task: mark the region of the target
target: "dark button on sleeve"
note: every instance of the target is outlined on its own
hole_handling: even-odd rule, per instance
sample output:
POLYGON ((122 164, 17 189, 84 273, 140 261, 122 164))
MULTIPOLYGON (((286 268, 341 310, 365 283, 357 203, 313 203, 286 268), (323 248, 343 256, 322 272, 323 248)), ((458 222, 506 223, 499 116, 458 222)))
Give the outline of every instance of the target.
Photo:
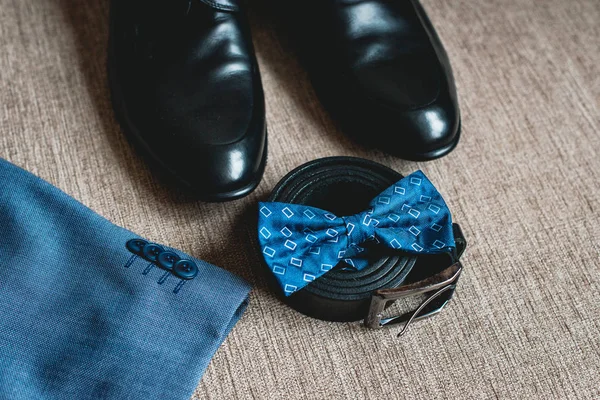
POLYGON ((126 244, 126 248, 131 252, 134 254, 139 255, 141 256, 145 247, 148 243, 147 241, 140 239, 130 239, 126 244))
POLYGON ((194 262, 187 260, 181 260, 176 262, 173 269, 174 274, 181 279, 188 280, 192 279, 197 276, 198 272, 198 267, 194 262))
POLYGON ((167 270, 172 270, 175 264, 181 259, 176 253, 169 251, 164 251, 159 254, 158 259, 158 265, 163 268, 167 270))
POLYGON ((159 256, 164 250, 161 246, 154 244, 148 244, 144 247, 142 256, 148 261, 153 262, 157 262, 159 256))

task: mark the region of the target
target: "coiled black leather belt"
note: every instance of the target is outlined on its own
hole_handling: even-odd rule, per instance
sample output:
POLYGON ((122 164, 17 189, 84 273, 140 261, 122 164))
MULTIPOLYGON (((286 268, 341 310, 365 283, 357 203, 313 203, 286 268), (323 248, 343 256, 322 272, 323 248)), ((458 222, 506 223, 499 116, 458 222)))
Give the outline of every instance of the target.
MULTIPOLYGON (((458 259, 464 250, 466 243, 458 225, 454 224, 455 239, 457 243, 457 252, 451 255, 419 256, 382 250, 378 249, 377 256, 372 259, 368 267, 360 271, 350 269, 342 263, 322 277, 289 297, 284 296, 273 280, 282 301, 303 314, 319 319, 331 321, 356 321, 364 318, 367 325, 377 327, 414 318, 418 319, 438 313, 450 298, 461 269, 458 259), (392 318, 382 319, 382 311, 391 302, 401 297, 443 289, 444 296, 436 294, 437 301, 422 307, 418 313, 410 313, 392 318)), ((309 205, 330 211, 339 216, 353 215, 366 209, 372 199, 382 191, 404 177, 393 170, 371 161, 352 157, 331 157, 312 161, 297 168, 284 177, 273 190, 268 201, 309 205)))

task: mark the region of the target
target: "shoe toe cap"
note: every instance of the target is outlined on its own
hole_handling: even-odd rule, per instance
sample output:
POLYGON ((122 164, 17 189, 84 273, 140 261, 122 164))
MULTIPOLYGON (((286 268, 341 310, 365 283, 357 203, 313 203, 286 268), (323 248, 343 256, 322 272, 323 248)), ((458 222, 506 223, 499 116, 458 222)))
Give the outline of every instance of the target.
POLYGON ((164 147, 164 151, 156 156, 171 173, 192 192, 202 199, 212 201, 230 200, 241 197, 249 193, 258 185, 263 173, 266 156, 266 129, 264 124, 257 124, 250 127, 240 140, 232 143, 222 144, 213 144, 199 143, 189 139, 194 136, 174 137, 169 145, 164 147))
POLYGON ((460 119, 457 108, 452 103, 440 101, 420 109, 413 110, 404 113, 400 113, 397 117, 401 142, 398 144, 400 152, 411 154, 413 159, 432 159, 442 156, 452 149, 458 139, 460 127, 460 119), (405 152, 401 147, 406 147, 405 152))
POLYGON ((338 111, 339 119, 349 131, 354 131, 358 137, 362 137, 393 153, 409 159, 422 160, 437 158, 452 150, 457 141, 460 127, 460 116, 454 88, 438 66, 429 66, 417 57, 413 56, 378 64, 372 64, 358 70, 345 85, 351 88, 346 97, 353 100, 345 100, 346 106, 338 111))

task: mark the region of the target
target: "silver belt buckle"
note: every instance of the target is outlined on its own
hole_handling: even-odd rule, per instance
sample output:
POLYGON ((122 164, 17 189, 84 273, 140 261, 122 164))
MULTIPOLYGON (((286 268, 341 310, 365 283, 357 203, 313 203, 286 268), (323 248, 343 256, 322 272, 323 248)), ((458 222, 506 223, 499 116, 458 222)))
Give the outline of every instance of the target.
POLYGON ((424 319, 435 315, 441 311, 449 302, 454 292, 459 277, 463 269, 462 264, 458 261, 439 273, 423 280, 396 288, 378 290, 373 293, 368 314, 364 321, 365 326, 369 328, 376 329, 395 324, 406 322, 402 330, 397 336, 401 336, 407 331, 408 327, 412 322, 424 319), (383 318, 383 312, 388 304, 397 300, 412 296, 434 292, 414 311, 391 317, 383 318), (438 298, 441 303, 431 310, 423 311, 427 306, 433 303, 438 298))

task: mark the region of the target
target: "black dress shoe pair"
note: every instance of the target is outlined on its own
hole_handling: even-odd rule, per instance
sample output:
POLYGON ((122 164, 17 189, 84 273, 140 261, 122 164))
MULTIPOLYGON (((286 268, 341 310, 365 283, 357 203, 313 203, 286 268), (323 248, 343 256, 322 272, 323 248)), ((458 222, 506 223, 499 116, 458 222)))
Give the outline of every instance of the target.
MULTIPOLYGON (((152 161, 180 184, 196 193, 204 200, 219 201, 235 199, 250 193, 259 183, 265 167, 267 139, 263 90, 247 19, 239 0, 112 0, 108 69, 113 105, 123 129, 152 161)), ((418 1, 364 0, 304 0, 278 2, 289 18, 300 52, 322 102, 346 131, 369 144, 383 147, 387 151, 408 159, 427 160, 443 156, 454 148, 459 138, 460 120, 451 68, 440 40, 418 1)))

